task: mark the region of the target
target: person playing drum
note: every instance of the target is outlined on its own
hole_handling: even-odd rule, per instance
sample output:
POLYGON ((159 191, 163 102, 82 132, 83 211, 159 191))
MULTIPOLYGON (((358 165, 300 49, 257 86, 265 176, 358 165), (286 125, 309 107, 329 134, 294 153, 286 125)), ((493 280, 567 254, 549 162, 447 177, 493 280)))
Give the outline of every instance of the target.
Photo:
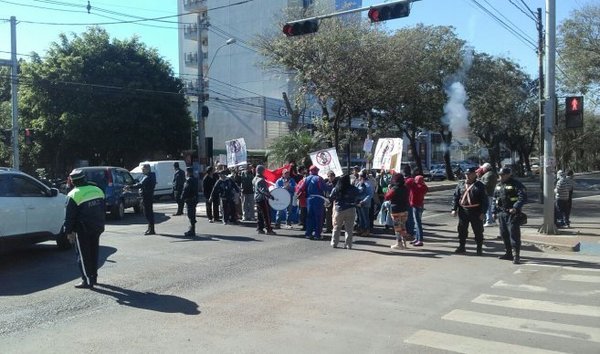
POLYGON ((292 205, 291 201, 295 191, 296 184, 294 179, 290 177, 290 172, 284 168, 282 176, 276 181, 275 185, 277 188, 281 188, 287 191, 290 195, 290 202, 288 206, 284 209, 277 212, 276 218, 276 222, 275 227, 278 228, 280 227, 285 213, 285 221, 287 226, 291 228, 291 213, 292 205))

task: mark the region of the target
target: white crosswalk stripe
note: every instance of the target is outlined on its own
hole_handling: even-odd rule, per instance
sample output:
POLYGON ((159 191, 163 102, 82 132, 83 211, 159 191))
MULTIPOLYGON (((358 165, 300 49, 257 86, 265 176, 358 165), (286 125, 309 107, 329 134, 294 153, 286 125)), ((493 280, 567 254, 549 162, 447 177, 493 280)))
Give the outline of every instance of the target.
POLYGON ((567 274, 566 274, 561 276, 561 280, 577 282, 600 283, 600 276, 590 275, 567 274))
MULTIPOLYGON (((503 289, 519 291, 523 292, 544 293, 548 293, 551 291, 545 287, 537 286, 526 284, 515 284, 509 283, 501 280, 492 285, 492 288, 497 289, 503 289)), ((600 295, 600 290, 580 291, 561 290, 553 292, 564 295, 585 297, 590 296, 595 296, 600 295)))
POLYGON ((562 324, 553 322, 533 320, 508 316, 504 316, 463 310, 454 310, 442 317, 442 319, 455 321, 478 325, 519 331, 549 335, 567 338, 580 339, 596 342, 600 342, 600 329, 596 328, 574 325, 562 324))
POLYGON ((585 316, 596 317, 600 317, 600 307, 549 301, 528 299, 486 294, 482 294, 472 300, 472 302, 481 304, 497 306, 516 309, 528 310, 532 309, 539 311, 585 316))
POLYGON ((563 353, 561 352, 546 350, 526 346, 522 346, 509 343, 478 339, 470 337, 437 332, 425 330, 419 330, 404 342, 439 349, 469 354, 494 353, 529 354, 540 354, 563 353))

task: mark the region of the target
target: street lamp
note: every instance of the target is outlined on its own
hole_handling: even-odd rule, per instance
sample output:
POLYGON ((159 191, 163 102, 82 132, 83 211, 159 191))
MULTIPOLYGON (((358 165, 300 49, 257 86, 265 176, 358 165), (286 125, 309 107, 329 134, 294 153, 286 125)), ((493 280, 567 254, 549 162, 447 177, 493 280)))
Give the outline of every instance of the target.
POLYGON ((206 76, 203 72, 202 60, 203 56, 201 48, 201 39, 198 33, 198 54, 199 59, 198 64, 198 84, 197 129, 198 161, 200 168, 200 172, 202 172, 202 164, 208 162, 206 154, 205 143, 206 137, 204 119, 208 113, 208 109, 204 109, 205 99, 205 77, 208 78, 208 73, 219 50, 226 46, 236 42, 236 38, 230 38, 223 44, 216 49, 210 64, 207 69, 206 76))

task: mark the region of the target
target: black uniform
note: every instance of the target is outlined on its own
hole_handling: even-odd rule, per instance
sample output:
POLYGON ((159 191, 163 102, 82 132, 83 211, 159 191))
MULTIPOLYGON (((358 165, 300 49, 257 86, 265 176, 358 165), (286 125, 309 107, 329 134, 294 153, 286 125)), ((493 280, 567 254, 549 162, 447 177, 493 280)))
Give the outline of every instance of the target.
POLYGON ((183 187, 181 199, 185 202, 186 206, 187 215, 190 222, 190 228, 189 232, 191 236, 195 235, 196 213, 196 208, 198 201, 198 180, 192 175, 186 179, 183 187))
POLYGON ((506 251, 505 259, 512 259, 513 248, 516 256, 519 256, 521 244, 520 224, 516 220, 517 214, 520 213, 523 206, 527 199, 526 189, 523 184, 514 178, 510 177, 506 182, 499 181, 494 192, 494 206, 493 213, 498 217, 500 234, 503 239, 506 251), (509 209, 515 209, 516 213, 510 213, 509 209))
POLYGON ((469 225, 470 223, 474 234, 477 247, 477 253, 481 254, 483 239, 483 233, 484 229, 481 215, 486 213, 489 204, 489 200, 486 192, 485 185, 479 181, 475 181, 469 185, 465 179, 458 183, 453 196, 452 210, 457 211, 459 220, 457 229, 459 238, 459 247, 456 253, 461 253, 465 252, 465 248, 469 225))
POLYGON ((140 191, 142 198, 144 209, 144 214, 147 220, 148 224, 148 229, 145 234, 154 234, 154 228, 155 220, 154 218, 153 207, 154 189, 156 184, 156 180, 154 172, 149 172, 148 174, 143 176, 140 182, 135 184, 134 187, 140 187, 140 191))
POLYGON ((105 196, 101 189, 92 185, 82 185, 75 188, 69 192, 68 197, 64 227, 65 234, 77 233, 75 241, 78 255, 78 265, 82 275, 83 285, 86 287, 95 285, 97 281, 98 255, 99 247, 99 238, 105 227, 105 196))
POLYGON ((186 181, 185 172, 178 167, 175 171, 173 179, 173 195, 178 207, 177 210, 176 215, 181 215, 183 212, 184 201, 182 197, 183 188, 186 181))
POLYGON ((206 210, 209 221, 219 221, 219 200, 220 199, 216 198, 211 201, 209 201, 212 191, 217 180, 217 178, 213 173, 212 175, 207 173, 203 179, 203 192, 206 202, 206 210))

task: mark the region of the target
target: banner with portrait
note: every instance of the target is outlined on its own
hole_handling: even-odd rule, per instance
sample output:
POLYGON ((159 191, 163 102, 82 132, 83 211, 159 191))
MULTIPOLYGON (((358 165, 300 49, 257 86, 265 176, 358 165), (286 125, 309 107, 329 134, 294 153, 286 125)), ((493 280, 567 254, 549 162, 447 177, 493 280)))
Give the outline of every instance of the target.
POLYGON ((319 176, 326 178, 328 172, 333 171, 336 176, 341 176, 343 173, 335 148, 328 148, 330 149, 321 150, 314 152, 310 153, 310 157, 312 161, 312 164, 319 168, 319 176))
POLYGON ((238 139, 229 140, 225 142, 227 155, 227 167, 235 167, 247 164, 247 151, 246 144, 244 138, 236 138, 238 139))
POLYGON ((394 169, 399 170, 403 147, 403 140, 400 138, 381 138, 378 139, 374 155, 372 167, 375 169, 383 169, 387 170, 394 169))

